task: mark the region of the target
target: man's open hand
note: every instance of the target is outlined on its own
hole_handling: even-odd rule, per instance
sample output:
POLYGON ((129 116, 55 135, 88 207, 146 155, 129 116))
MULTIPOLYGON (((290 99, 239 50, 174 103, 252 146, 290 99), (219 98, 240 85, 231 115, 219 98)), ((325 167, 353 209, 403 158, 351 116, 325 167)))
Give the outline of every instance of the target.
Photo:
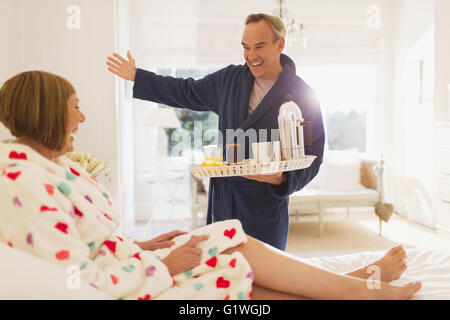
POLYGON ((107 69, 111 72, 126 80, 133 81, 135 80, 136 70, 136 64, 134 59, 131 55, 130 51, 127 52, 128 61, 117 53, 113 53, 113 57, 109 56, 106 63, 109 67, 107 69))

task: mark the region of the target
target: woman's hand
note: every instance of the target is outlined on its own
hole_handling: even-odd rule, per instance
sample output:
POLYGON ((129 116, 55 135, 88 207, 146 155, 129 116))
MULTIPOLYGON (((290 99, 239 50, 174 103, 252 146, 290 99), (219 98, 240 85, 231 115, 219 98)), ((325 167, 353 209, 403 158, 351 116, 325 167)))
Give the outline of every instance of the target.
POLYGON ((269 174, 264 174, 248 175, 244 175, 243 177, 251 180, 255 180, 259 182, 264 182, 269 183, 275 185, 279 185, 285 182, 287 178, 286 177, 282 172, 277 172, 279 173, 269 174))
POLYGON ((195 247, 198 242, 205 241, 210 237, 207 235, 202 236, 192 236, 190 240, 183 245, 175 249, 165 258, 160 261, 165 264, 168 269, 171 276, 175 275, 200 265, 200 262, 202 251, 201 249, 195 247))
POLYGON ((174 237, 188 233, 183 231, 178 230, 174 230, 174 231, 167 233, 161 235, 153 239, 143 242, 137 242, 137 245, 142 249, 151 251, 163 248, 168 248, 175 244, 172 240, 174 237))
POLYGON ((134 59, 131 55, 129 50, 127 53, 128 61, 118 54, 113 53, 114 58, 109 56, 106 63, 109 67, 108 70, 113 73, 126 80, 133 81, 135 80, 136 70, 136 64, 134 59))

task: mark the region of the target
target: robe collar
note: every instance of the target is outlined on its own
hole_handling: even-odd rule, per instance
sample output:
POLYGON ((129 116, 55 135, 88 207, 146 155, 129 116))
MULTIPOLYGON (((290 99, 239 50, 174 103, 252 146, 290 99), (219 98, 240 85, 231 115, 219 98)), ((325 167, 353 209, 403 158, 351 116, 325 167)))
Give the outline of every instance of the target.
POLYGON ((274 108, 279 108, 285 96, 289 94, 292 87, 295 82, 294 80, 296 76, 296 67, 294 62, 286 54, 281 54, 280 61, 283 67, 283 71, 279 76, 275 83, 256 108, 249 116, 248 113, 248 105, 250 97, 254 84, 254 78, 246 64, 245 67, 246 71, 248 74, 248 92, 247 103, 239 111, 239 120, 238 118, 239 127, 245 131, 250 128, 262 117, 268 112, 274 108))

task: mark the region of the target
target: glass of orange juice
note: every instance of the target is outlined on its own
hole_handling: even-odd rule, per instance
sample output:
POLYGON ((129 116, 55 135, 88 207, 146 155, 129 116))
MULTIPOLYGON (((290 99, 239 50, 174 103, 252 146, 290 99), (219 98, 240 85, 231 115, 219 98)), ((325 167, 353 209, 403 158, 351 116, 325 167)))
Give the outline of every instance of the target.
POLYGON ((223 150, 221 145, 206 145, 208 146, 203 146, 204 160, 202 164, 202 166, 219 166, 223 165, 222 159, 223 161, 222 154, 223 150))

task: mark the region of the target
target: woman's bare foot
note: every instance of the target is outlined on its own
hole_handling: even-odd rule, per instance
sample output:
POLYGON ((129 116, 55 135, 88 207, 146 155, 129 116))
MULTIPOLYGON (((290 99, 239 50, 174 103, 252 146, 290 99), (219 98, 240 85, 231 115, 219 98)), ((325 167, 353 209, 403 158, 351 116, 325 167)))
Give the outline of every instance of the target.
POLYGON ((363 279, 368 279, 373 274, 373 270, 370 267, 375 265, 379 267, 379 279, 385 282, 389 282, 400 278, 400 277, 407 268, 405 261, 406 257, 406 253, 402 246, 400 245, 391 249, 380 259, 363 268, 357 270, 352 272, 347 273, 346 275, 355 277, 363 279))
POLYGON ((380 268, 380 272, 381 280, 385 282, 388 282, 399 279, 403 273, 407 268, 405 260, 406 260, 406 252, 401 245, 393 248, 388 251, 382 258, 375 262, 370 265, 375 265, 380 268))
POLYGON ((389 300, 406 300, 411 299, 414 294, 421 288, 421 282, 416 282, 412 283, 402 286, 395 286, 387 284, 382 282, 380 289, 375 289, 369 290, 372 294, 372 298, 376 299, 389 300))

